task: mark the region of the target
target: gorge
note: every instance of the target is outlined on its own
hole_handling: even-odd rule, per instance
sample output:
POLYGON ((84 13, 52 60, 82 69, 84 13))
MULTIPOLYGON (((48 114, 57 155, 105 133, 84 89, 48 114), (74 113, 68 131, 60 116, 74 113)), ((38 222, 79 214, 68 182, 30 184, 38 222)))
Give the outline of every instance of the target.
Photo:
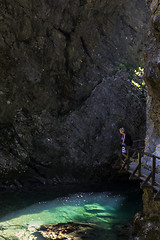
MULTIPOLYGON (((119 157, 120 149, 120 141, 119 128, 124 127, 132 135, 133 140, 145 139, 145 151, 160 156, 160 134, 159 130, 160 120, 159 46, 160 4, 159 0, 77 0, 73 1, 69 0, 6 0, 0 2, 0 124, 0 190, 14 191, 28 189, 35 189, 66 184, 82 184, 107 183, 110 179, 114 179, 114 173, 113 167, 119 157)), ((138 213, 134 219, 133 230, 135 234, 135 239, 158 239, 160 218, 158 214, 160 207, 159 203, 153 202, 153 192, 144 188, 142 215, 138 213)), ((145 158, 146 163, 150 160, 145 158)))

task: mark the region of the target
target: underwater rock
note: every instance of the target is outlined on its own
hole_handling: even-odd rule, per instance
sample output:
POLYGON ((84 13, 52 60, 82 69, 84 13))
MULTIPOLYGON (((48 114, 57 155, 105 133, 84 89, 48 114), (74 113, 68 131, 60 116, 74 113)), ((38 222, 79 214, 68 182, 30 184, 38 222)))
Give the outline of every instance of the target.
MULTIPOLYGON (((8 237, 6 238, 7 240, 20 240, 21 239, 15 236, 12 236, 8 238, 8 237)), ((5 238, 4 238, 5 239, 5 238)))
POLYGON ((113 214, 107 213, 97 213, 96 215, 97 217, 106 218, 114 218, 113 214))
POLYGON ((39 228, 37 233, 35 233, 35 236, 40 233, 43 238, 49 240, 63 239, 70 240, 84 240, 82 239, 91 240, 91 239, 102 240, 107 239, 107 231, 96 226, 96 225, 88 223, 79 223, 70 222, 66 223, 61 223, 50 225, 44 225, 39 228))
POLYGON ((98 204, 99 203, 94 203, 96 204, 88 204, 84 205, 84 207, 86 211, 94 213, 95 212, 101 212, 106 211, 106 209, 98 204))

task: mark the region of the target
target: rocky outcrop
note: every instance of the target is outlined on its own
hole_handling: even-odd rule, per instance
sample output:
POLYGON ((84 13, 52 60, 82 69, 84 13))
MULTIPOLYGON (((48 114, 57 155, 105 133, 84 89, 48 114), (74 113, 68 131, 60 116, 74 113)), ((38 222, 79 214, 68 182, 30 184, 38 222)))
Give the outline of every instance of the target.
MULTIPOLYGON (((39 231, 38 231, 40 236, 43 236, 43 239, 65 239, 76 240, 89 239, 93 238, 100 239, 99 232, 100 234, 100 231, 106 232, 104 230, 97 227, 96 225, 92 224, 78 223, 71 222, 67 223, 62 223, 50 225, 44 225, 40 227, 39 231)), ((38 237, 38 233, 34 235, 37 235, 38 237)))
MULTIPOLYGON (((147 126, 145 150, 148 152, 153 153, 157 156, 160 156, 160 67, 160 50, 160 41, 159 43, 160 34, 159 30, 160 24, 160 0, 146 0, 147 3, 150 10, 151 18, 150 16, 151 21, 148 30, 148 37, 146 49, 145 68, 145 80, 147 84, 148 93, 147 102, 147 126)), ((154 200, 154 193, 153 189, 145 188, 143 196, 143 212, 140 214, 136 214, 134 221, 134 231, 135 239, 141 239, 139 240, 147 239, 145 240, 154 239, 159 239, 160 233, 159 223, 160 221, 160 202, 154 200)), ((151 158, 145 158, 145 160, 148 164, 152 164, 151 158)), ((159 161, 160 160, 156 159, 156 166, 159 165, 159 161)))
POLYGON ((160 36, 159 31, 160 21, 159 23, 160 15, 160 10, 159 6, 160 2, 158 0, 156 1, 147 1, 151 14, 151 21, 150 26, 148 30, 148 39, 146 51, 145 68, 145 80, 147 84, 148 88, 147 111, 147 122, 146 145, 146 151, 153 152, 151 153, 155 152, 156 155, 160 156, 160 127, 159 129, 160 123, 160 82, 159 80, 160 76, 160 72, 159 67, 160 63, 159 54, 160 54, 159 49, 159 38, 160 36))
MULTIPOLYGON (((99 227, 95 224, 87 223, 67 222, 69 223, 63 223, 46 225, 42 225, 34 235, 36 237, 40 240, 50 239, 54 240, 59 239, 74 240, 78 240, 87 239, 85 240, 95 239, 99 240, 112 239, 113 237, 110 232, 107 228, 99 227)), ((128 229, 125 225, 125 231, 123 230, 121 225, 119 231, 117 231, 117 229, 113 227, 114 233, 117 233, 118 237, 118 239, 129 239, 129 236, 128 229)))
POLYGON ((134 70, 141 66, 141 62, 148 14, 144 1, 119 0, 109 1, 97 0, 56 1, 50 0, 45 1, 19 0, 7 0, 0 3, 0 45, 1 49, 0 60, 0 178, 2 185, 8 184, 12 187, 21 187, 25 184, 30 186, 35 183, 50 184, 57 182, 67 182, 80 181, 102 175, 102 165, 106 176, 109 175, 111 162, 113 163, 116 158, 119 144, 119 135, 118 128, 123 125, 130 131, 134 138, 144 137, 145 127, 145 104, 143 92, 131 82, 135 74, 134 70))
POLYGON ((153 189, 146 188, 142 190, 144 191, 143 195, 143 212, 141 213, 137 213, 135 216, 133 224, 133 239, 146 240, 154 239, 157 240, 159 239, 160 232, 160 228, 159 224, 160 220, 160 213, 159 215, 160 209, 160 202, 158 201, 154 201, 154 193, 153 189))

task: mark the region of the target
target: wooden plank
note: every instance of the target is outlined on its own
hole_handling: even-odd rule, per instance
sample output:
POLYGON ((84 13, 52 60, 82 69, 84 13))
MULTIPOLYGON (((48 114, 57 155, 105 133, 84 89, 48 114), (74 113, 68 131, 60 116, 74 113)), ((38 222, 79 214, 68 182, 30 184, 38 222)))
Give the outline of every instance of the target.
POLYGON ((129 160, 129 158, 125 161, 124 162, 120 170, 119 171, 119 172, 124 169, 127 164, 128 164, 129 160))
POLYGON ((138 170, 139 168, 139 163, 133 172, 132 170, 132 172, 131 176, 133 177, 138 170))
POLYGON ((155 174, 156 162, 156 158, 157 157, 153 156, 152 161, 152 186, 154 186, 155 182, 155 174))
POLYGON ((140 178, 141 174, 141 153, 138 153, 138 164, 139 162, 138 167, 138 175, 140 178))
POLYGON ((130 148, 128 148, 127 151, 127 172, 129 170, 130 158, 130 148))
POLYGON ((143 152, 144 155, 151 157, 155 156, 157 159, 160 159, 160 157, 154 155, 146 152, 143 152))
POLYGON ((137 162, 138 164, 138 160, 133 158, 134 157, 130 157, 130 160, 133 162, 137 162))

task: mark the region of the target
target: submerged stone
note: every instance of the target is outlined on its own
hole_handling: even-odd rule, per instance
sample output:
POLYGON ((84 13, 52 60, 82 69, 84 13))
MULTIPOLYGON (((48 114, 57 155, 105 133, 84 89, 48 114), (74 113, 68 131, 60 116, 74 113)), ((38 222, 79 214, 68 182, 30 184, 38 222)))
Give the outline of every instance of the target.
POLYGON ((85 239, 87 240, 94 239, 98 240, 107 238, 106 237, 106 235, 103 229, 100 228, 93 224, 87 223, 79 223, 70 222, 66 223, 63 223, 47 225, 44 225, 39 228, 37 233, 35 233, 35 236, 40 233, 43 238, 49 240, 47 239, 54 240, 58 239, 75 240, 80 240, 85 239), (103 232, 103 237, 102 235, 103 232))
POLYGON ((13 240, 19 240, 21 239, 15 236, 12 236, 8 238, 3 237, 5 238, 2 239, 13 240))
POLYGON ((105 212, 103 213, 97 213, 97 217, 108 218, 113 218, 113 215, 109 213, 105 212))
POLYGON ((89 212, 101 212, 106 211, 106 209, 98 204, 96 203, 94 204, 88 204, 84 205, 85 210, 89 212))

